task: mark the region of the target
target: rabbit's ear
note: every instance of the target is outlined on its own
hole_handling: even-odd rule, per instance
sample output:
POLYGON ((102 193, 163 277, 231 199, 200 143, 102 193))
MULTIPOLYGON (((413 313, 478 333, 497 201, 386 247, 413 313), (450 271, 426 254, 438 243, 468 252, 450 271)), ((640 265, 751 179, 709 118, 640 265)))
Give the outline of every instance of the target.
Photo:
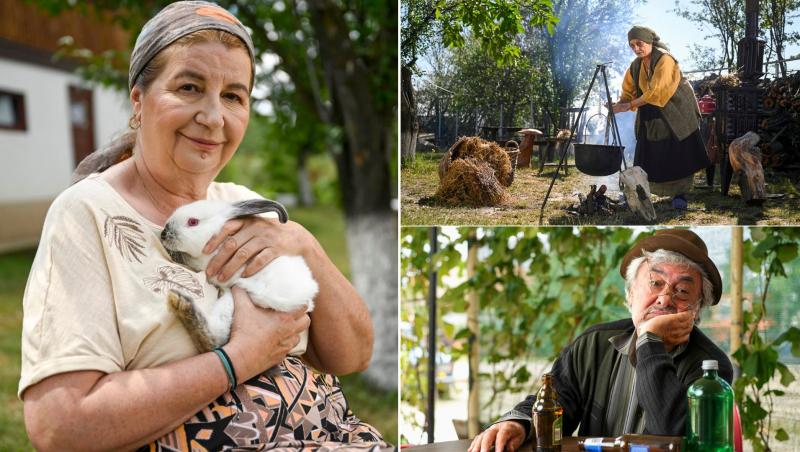
POLYGON ((253 199, 238 202, 233 204, 235 209, 233 213, 235 218, 263 213, 272 211, 277 213, 281 223, 286 223, 288 220, 288 214, 283 205, 275 201, 264 199, 253 199))

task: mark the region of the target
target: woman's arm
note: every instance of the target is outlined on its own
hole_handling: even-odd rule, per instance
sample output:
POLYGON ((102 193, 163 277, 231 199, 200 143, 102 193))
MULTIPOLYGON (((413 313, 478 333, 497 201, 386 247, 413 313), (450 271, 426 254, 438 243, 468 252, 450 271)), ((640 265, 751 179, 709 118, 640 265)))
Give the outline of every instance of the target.
MULTIPOLYGON (((107 450, 132 449, 157 439, 174 429, 228 389, 228 378, 219 358, 213 353, 205 353, 155 368, 125 371, 106 374, 96 371, 80 371, 53 375, 28 388, 23 394, 25 423, 30 438, 37 450, 107 450)), ((299 333, 308 327, 310 321, 302 310, 285 313, 261 309, 255 306, 244 291, 234 287, 235 312, 230 342, 223 347, 231 358, 238 381, 243 382, 280 362, 299 341, 299 333)))
POLYGON ((247 264, 242 276, 251 276, 277 257, 283 255, 299 255, 304 257, 319 285, 319 290, 311 317, 310 341, 306 358, 313 366, 325 372, 341 375, 363 370, 368 366, 372 354, 373 340, 373 329, 368 310, 364 302, 355 289, 330 260, 319 243, 305 228, 294 222, 283 223, 256 217, 228 221, 220 232, 209 241, 204 251, 209 253, 219 247, 218 253, 209 263, 206 275, 225 281, 247 264))
POLYGON ((40 451, 83 450, 130 450, 160 437, 172 430, 225 391, 229 381, 218 357, 211 352, 155 368, 106 374, 96 371, 80 371, 54 375, 28 388, 24 394, 24 414, 26 429, 33 446, 40 451))
POLYGON ((660 58, 648 83, 641 86, 643 94, 638 98, 632 101, 633 108, 646 104, 653 105, 659 107, 664 107, 677 90, 682 78, 678 64, 671 56, 665 54, 660 58))

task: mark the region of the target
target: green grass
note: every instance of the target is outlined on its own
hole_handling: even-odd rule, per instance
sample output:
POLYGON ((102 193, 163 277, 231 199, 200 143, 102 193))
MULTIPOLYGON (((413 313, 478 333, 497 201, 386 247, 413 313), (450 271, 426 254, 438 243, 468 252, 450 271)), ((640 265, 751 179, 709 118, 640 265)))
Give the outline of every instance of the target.
MULTIPOLYGON (((495 207, 473 208, 439 206, 433 197, 438 187, 438 163, 443 153, 418 154, 414 162, 401 169, 402 225, 538 225, 540 209, 555 169, 547 166, 541 175, 537 168, 516 168, 513 184, 508 189, 510 200, 507 204, 495 207)), ((688 194, 689 210, 682 213, 673 210, 669 198, 659 198, 654 204, 658 224, 671 225, 779 225, 800 223, 800 194, 797 180, 792 180, 784 175, 766 172, 767 194, 783 194, 780 199, 769 199, 761 206, 746 206, 741 197, 739 187, 734 181, 731 185, 728 196, 723 196, 718 185, 713 189, 696 188, 688 194)), ((578 201, 575 192, 588 193, 590 184, 606 183, 610 193, 618 189, 616 178, 603 180, 584 175, 571 166, 566 177, 561 172, 554 185, 544 212, 542 224, 561 225, 625 225, 644 224, 644 220, 628 210, 620 211, 610 215, 595 214, 578 217, 567 214, 566 208, 578 201)), ((695 186, 705 185, 705 174, 701 171, 695 175, 695 186)), ((616 194, 611 194, 611 199, 616 199, 616 194)), ((719 184, 719 175, 714 181, 719 184)))
POLYGON ((0 408, 0 450, 11 451, 33 450, 25 432, 22 414, 22 404, 16 396, 20 370, 20 343, 22 319, 22 298, 28 271, 33 259, 34 251, 25 251, 0 256, 0 408))
MULTIPOLYGON (((22 416, 22 404, 16 397, 20 368, 20 343, 22 319, 22 299, 28 272, 34 258, 34 250, 0 255, 0 408, 0 451, 26 451, 32 449, 25 432, 22 416)), ((397 444, 397 391, 384 391, 370 386, 362 375, 356 374, 341 378, 342 385, 354 414, 362 420, 376 427, 390 443, 397 444)), ((301 223, 315 235, 336 265, 346 274, 348 269, 346 245, 344 237, 344 220, 342 214, 333 207, 294 208, 289 213, 293 220, 301 223)))

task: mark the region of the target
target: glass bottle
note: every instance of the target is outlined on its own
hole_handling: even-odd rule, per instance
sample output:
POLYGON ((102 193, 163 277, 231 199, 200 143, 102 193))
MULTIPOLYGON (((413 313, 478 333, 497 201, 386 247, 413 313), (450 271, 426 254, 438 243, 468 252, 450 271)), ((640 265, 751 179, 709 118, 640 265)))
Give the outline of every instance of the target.
POLYGON ((692 384, 687 391, 688 403, 686 431, 687 445, 690 452, 733 452, 733 392, 729 384, 718 376, 718 362, 714 360, 704 360, 702 364, 703 376, 692 384))
POLYGON ((614 451, 639 452, 680 452, 683 447, 683 438, 681 437, 634 434, 629 434, 613 438, 606 437, 582 438, 577 439, 578 450, 583 450, 591 452, 610 452, 614 451))
POLYGON ((561 452, 562 424, 563 408, 557 403, 557 393, 554 384, 554 376, 551 374, 544 374, 541 378, 542 385, 537 394, 537 398, 532 411, 533 424, 536 432, 536 452, 561 452))

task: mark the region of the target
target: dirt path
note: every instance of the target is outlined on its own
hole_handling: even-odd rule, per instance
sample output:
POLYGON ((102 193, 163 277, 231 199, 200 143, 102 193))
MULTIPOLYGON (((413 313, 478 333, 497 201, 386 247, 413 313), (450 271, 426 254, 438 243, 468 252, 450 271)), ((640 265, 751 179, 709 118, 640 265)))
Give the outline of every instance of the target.
MULTIPOLYGON (((503 206, 482 208, 455 208, 438 206, 433 198, 438 185, 437 166, 442 153, 417 154, 417 161, 401 169, 401 220, 403 226, 424 225, 490 225, 539 224, 540 208, 555 169, 548 166, 540 176, 535 168, 517 168, 514 181, 509 190, 511 200, 503 206)), ((656 224, 683 225, 689 224, 696 225, 800 225, 800 193, 797 182, 791 182, 786 174, 768 174, 767 179, 767 192, 784 194, 781 199, 769 199, 760 207, 746 206, 740 196, 739 188, 735 183, 731 184, 728 196, 723 196, 718 185, 713 188, 700 188, 706 184, 703 172, 696 174, 696 187, 688 196, 690 210, 680 213, 671 208, 670 198, 658 198, 654 204, 657 216, 656 224)), ((591 184, 606 184, 609 190, 608 194, 611 199, 617 199, 618 187, 616 176, 597 178, 585 175, 570 166, 567 177, 561 173, 556 181, 545 209, 542 224, 565 225, 630 225, 649 224, 628 210, 609 215, 595 215, 576 217, 567 213, 566 208, 577 202, 576 192, 587 193, 591 184)))

